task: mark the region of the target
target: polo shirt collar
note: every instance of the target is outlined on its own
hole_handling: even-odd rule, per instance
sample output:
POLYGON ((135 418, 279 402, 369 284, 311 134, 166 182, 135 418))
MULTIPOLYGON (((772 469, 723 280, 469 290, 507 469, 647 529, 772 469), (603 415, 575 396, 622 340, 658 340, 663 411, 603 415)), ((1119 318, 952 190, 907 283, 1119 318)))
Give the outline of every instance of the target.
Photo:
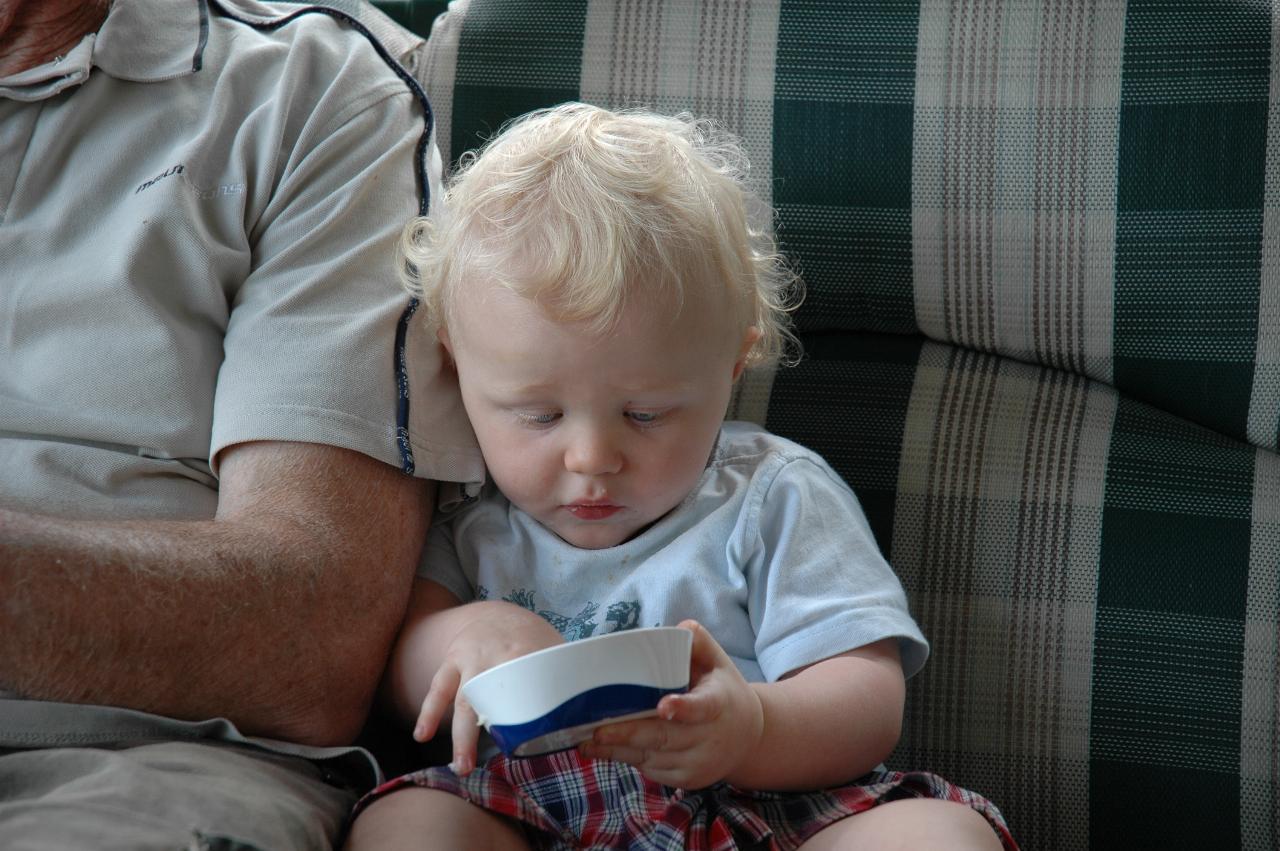
POLYGON ((41 100, 85 81, 95 66, 113 77, 134 82, 154 82, 176 78, 199 70, 207 37, 209 12, 206 0, 113 0, 108 16, 97 32, 88 34, 68 53, 52 61, 0 80, 0 97, 26 101, 41 100))
POLYGON ((199 70, 207 37, 209 9, 205 0, 114 0, 108 18, 99 31, 93 54, 93 63, 110 75, 120 79, 138 82, 154 82, 176 78, 199 70))

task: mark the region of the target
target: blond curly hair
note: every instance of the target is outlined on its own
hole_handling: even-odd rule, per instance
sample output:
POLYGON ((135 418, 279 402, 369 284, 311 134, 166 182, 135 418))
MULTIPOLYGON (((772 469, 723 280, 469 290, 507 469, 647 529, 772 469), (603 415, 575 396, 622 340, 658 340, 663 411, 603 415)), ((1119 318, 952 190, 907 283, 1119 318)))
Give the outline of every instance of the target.
POLYGON ((437 327, 452 325, 457 293, 472 280, 499 284, 533 300, 551 318, 607 333, 629 303, 664 298, 677 311, 689 295, 718 297, 746 328, 754 325, 761 335, 747 354, 748 366, 770 363, 799 354, 788 316, 801 298, 800 282, 778 251, 771 234, 771 212, 746 187, 747 160, 739 142, 709 120, 637 110, 613 111, 581 103, 568 103, 517 118, 479 150, 463 156, 433 214, 409 222, 400 241, 398 263, 404 286, 424 304, 427 323, 437 327))

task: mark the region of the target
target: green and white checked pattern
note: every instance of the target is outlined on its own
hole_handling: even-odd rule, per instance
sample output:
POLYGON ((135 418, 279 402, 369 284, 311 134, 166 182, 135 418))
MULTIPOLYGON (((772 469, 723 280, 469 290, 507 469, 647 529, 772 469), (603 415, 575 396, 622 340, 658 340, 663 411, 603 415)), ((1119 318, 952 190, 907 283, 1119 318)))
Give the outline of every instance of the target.
POLYGON ((438 117, 438 139, 449 162, 517 114, 568 99, 713 115, 742 137, 753 164, 753 187, 776 209, 779 240, 805 276, 809 294, 796 319, 809 357, 797 367, 747 376, 732 411, 818 449, 854 487, 935 651, 910 688, 903 740, 890 765, 932 769, 997 801, 1026 849, 1280 848, 1280 196, 1280 14, 1263 0, 768 0, 458 0, 436 24, 423 74, 438 117))
POLYGON ((1280 832, 1275 823, 1280 816, 1280 699, 1277 683, 1277 649, 1280 645, 1280 514, 1280 464, 1265 450, 1257 450, 1255 468, 1247 598, 1244 627, 1243 668, 1241 686, 1240 775, 1242 847, 1261 848, 1276 844, 1280 832))
MULTIPOLYGON (((1254 361, 1253 389, 1248 416, 1248 439, 1256 445, 1274 447, 1280 442, 1280 424, 1276 415, 1280 408, 1280 333, 1275 332, 1280 326, 1280 62, 1272 61, 1270 66, 1266 144, 1259 302, 1257 314, 1260 329, 1254 361)), ((1271 45, 1280 45, 1280 17, 1273 13, 1271 25, 1271 45)))
POLYGON ((1054 3, 1028 2, 953 3, 940 0, 921 4, 921 40, 916 73, 913 178, 913 214, 916 318, 922 331, 932 338, 1046 364, 1107 381, 1111 380, 1111 298, 1116 208, 1115 174, 1119 125, 1120 74, 1125 12, 1123 1, 1063 0, 1054 3))
POLYGON ((937 761, 978 788, 999 789, 1001 807, 1018 814, 1018 836, 1030 848, 1034 837, 1056 836, 1062 847, 1078 847, 1088 823, 1077 815, 1088 810, 1089 706, 1098 552, 1107 426, 1114 414, 1114 396, 1077 377, 947 346, 927 344, 917 367, 902 445, 900 482, 892 558, 934 648, 933 659, 913 687, 899 759, 937 761))
MULTIPOLYGON (((1280 336, 1280 327, 1259 327, 1260 272, 1272 26, 1269 2, 1184 2, 1172 7, 1161 0, 1132 0, 1128 5, 1122 85, 1116 245, 1114 383, 1141 398, 1241 439, 1246 439, 1259 335, 1280 336)), ((1276 448, 1275 410, 1266 447, 1276 448)))
POLYGON ((797 326, 804 331, 860 328, 913 333, 911 231, 912 95, 919 11, 915 2, 853 2, 834 4, 820 0, 787 0, 781 6, 775 80, 775 140, 772 172, 779 241, 810 283, 805 303, 796 315, 797 326))
POLYGON ((778 2, 743 3, 736 0, 711 0, 705 3, 665 5, 639 0, 619 0, 611 3, 594 3, 589 6, 584 33, 580 91, 582 101, 613 107, 635 105, 671 112, 688 111, 733 127, 742 140, 750 162, 764 166, 754 173, 753 189, 769 204, 772 196, 768 165, 772 162, 774 49, 777 42, 778 2))
POLYGON ((1113 426, 1103 523, 1095 641, 1091 769, 1094 800, 1113 801, 1133 787, 1145 790, 1144 806, 1109 836, 1133 843, 1144 837, 1165 848, 1194 837, 1204 844, 1239 845, 1240 692, 1255 456, 1253 448, 1129 399, 1121 399, 1113 426))
POLYGON ((1280 458, 1119 395, 1111 386, 1068 373, 933 342, 911 348, 908 337, 857 335, 857 344, 823 339, 814 358, 775 377, 768 426, 819 447, 858 491, 935 650, 925 670, 912 681, 903 740, 891 765, 925 765, 994 797, 1028 848, 1275 847, 1277 579, 1280 574, 1280 458))

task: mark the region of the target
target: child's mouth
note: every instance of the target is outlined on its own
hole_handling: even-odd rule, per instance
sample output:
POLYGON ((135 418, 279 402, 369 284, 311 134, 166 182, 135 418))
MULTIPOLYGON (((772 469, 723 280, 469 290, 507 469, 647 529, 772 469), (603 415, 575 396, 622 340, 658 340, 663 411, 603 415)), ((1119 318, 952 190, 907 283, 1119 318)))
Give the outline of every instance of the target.
POLYGON ((579 502, 565 505, 564 508, 575 517, 582 520, 598 520, 605 519, 622 510, 621 506, 605 503, 589 503, 579 502))

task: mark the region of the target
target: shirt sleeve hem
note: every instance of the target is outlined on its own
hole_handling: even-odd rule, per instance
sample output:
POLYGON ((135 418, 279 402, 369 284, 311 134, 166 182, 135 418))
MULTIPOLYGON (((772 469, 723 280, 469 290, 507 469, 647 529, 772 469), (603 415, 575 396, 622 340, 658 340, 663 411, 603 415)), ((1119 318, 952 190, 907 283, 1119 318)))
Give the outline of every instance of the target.
MULTIPOLYGON (((395 467, 401 468, 401 457, 397 445, 395 428, 391 423, 374 422, 346 412, 300 405, 269 405, 244 407, 219 411, 219 416, 237 425, 219 427, 215 422, 210 447, 210 465, 216 476, 218 456, 223 449, 239 443, 258 441, 283 441, 313 443, 353 450, 395 467)), ((466 483, 483 481, 484 469, 479 450, 473 445, 449 445, 427 441, 417 436, 410 436, 415 462, 414 477, 466 483)))
POLYGON ((864 610, 796 632, 759 652, 758 659, 762 672, 769 681, 775 681, 790 672, 833 656, 891 637, 899 639, 904 678, 910 678, 922 668, 929 654, 929 645, 920 630, 897 609, 864 610))

